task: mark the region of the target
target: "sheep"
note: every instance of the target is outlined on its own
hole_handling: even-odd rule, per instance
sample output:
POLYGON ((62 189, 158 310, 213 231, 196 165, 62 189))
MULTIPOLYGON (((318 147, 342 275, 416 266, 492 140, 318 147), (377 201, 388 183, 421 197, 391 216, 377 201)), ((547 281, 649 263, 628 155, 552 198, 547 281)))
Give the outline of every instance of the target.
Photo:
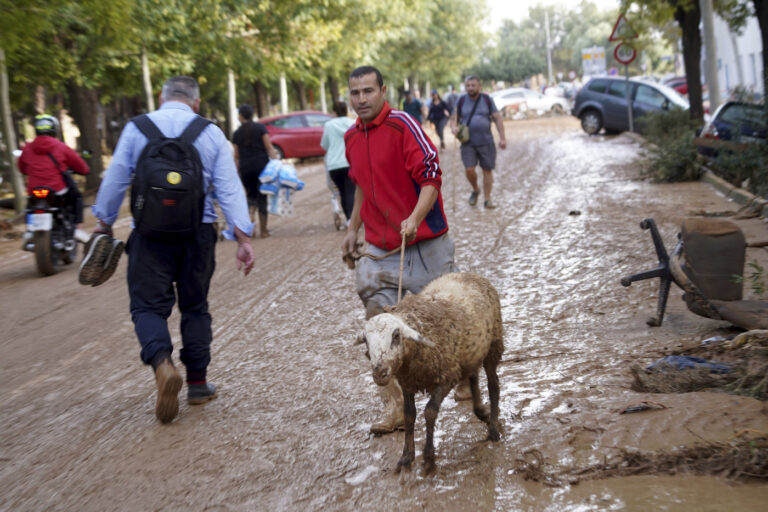
POLYGON ((415 457, 414 428, 416 413, 414 398, 415 392, 424 391, 430 395, 424 414, 426 422, 426 438, 424 452, 424 475, 435 470, 433 435, 435 423, 442 400, 462 379, 469 378, 475 415, 488 425, 488 440, 495 442, 500 440, 498 417, 500 392, 497 367, 504 349, 500 301, 496 290, 487 279, 472 273, 450 273, 437 278, 416 295, 406 296, 399 304, 368 320, 356 343, 366 344, 374 381, 377 385, 386 386, 394 376, 403 390, 405 424, 406 430, 403 454, 397 465, 396 472, 409 468, 415 457), (490 412, 483 406, 478 383, 478 374, 481 364, 486 372, 490 402, 490 412))

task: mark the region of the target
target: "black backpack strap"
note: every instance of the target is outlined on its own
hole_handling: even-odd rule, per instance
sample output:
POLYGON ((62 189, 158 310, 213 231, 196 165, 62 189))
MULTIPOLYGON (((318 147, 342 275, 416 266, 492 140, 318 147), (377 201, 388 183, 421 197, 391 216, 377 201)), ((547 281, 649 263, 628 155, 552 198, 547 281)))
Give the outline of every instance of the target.
POLYGON ((190 123, 179 138, 183 141, 192 144, 202 132, 211 122, 210 120, 200 116, 196 116, 190 123))
POLYGON ((132 121, 143 134, 150 140, 163 139, 165 136, 146 114, 133 117, 132 121))

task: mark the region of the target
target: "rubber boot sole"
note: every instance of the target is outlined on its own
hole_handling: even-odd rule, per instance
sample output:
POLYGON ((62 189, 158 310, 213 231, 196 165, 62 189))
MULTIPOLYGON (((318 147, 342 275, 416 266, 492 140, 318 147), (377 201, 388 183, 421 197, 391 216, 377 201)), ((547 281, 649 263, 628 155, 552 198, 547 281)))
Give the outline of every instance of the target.
POLYGON ((124 251, 125 244, 122 240, 112 239, 111 251, 105 261, 102 273, 95 281, 92 285, 94 287, 104 283, 113 275, 117 267, 120 258, 124 251))
POLYGON ((112 251, 111 237, 104 234, 96 236, 89 244, 85 255, 80 266, 78 277, 79 283, 83 285, 93 285, 102 275, 107 259, 112 251))
POLYGON ((165 424, 170 422, 177 416, 179 409, 179 404, 178 395, 181 390, 183 382, 181 377, 175 368, 169 363, 165 363, 156 369, 157 393, 157 399, 155 413, 158 420, 165 424))
POLYGON ((208 396, 202 397, 188 398, 188 404, 193 405, 201 405, 218 397, 217 396, 218 391, 217 391, 213 394, 208 396))

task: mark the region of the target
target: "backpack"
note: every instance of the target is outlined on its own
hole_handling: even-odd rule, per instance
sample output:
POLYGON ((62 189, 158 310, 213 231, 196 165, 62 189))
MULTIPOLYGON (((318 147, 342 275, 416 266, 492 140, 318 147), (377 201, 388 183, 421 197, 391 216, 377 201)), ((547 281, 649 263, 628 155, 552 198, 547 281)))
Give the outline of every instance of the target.
POLYGON ((198 151, 192 144, 211 121, 197 115, 178 138, 167 138, 145 114, 132 119, 137 128, 147 137, 148 141, 137 162, 131 188, 131 212, 134 218, 135 228, 141 234, 150 237, 171 239, 193 238, 202 222, 205 197, 202 163, 198 151))

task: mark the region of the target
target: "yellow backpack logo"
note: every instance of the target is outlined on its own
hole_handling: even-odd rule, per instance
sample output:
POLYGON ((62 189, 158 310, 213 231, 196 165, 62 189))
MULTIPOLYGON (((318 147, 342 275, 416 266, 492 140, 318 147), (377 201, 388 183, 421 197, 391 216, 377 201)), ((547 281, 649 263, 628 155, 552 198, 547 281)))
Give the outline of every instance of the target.
POLYGON ((169 183, 173 185, 178 185, 181 181, 181 176, 178 172, 172 171, 167 174, 166 178, 169 183))

